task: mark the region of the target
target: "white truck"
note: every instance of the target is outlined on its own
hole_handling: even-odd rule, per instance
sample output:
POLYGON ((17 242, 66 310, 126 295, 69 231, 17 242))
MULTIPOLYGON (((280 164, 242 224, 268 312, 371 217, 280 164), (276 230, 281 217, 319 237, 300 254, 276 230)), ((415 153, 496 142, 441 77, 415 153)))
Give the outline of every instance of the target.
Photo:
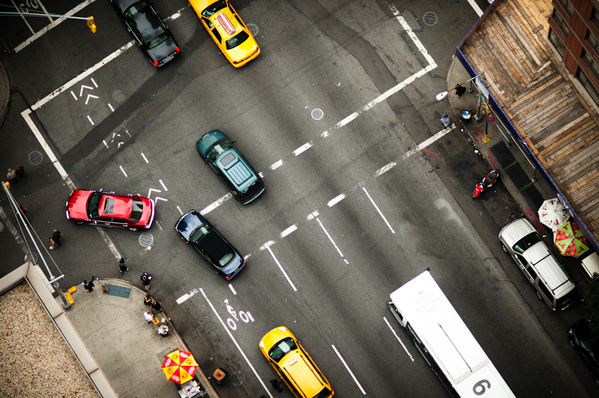
POLYGON ((390 294, 390 301, 386 304, 408 334, 432 370, 439 379, 451 396, 465 398, 499 398, 515 396, 438 285, 429 271, 425 271, 390 294))

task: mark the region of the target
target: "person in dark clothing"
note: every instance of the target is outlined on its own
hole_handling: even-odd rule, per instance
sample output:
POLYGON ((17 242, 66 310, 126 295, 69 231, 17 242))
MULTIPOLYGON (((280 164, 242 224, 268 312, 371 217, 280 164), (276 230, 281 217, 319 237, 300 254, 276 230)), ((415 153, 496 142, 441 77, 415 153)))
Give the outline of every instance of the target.
POLYGON ((153 300, 150 294, 148 292, 144 297, 144 304, 147 305, 151 305, 153 300))
POLYGON ((52 236, 50 239, 51 247, 50 245, 49 249, 53 249, 58 247, 61 245, 60 240, 62 236, 61 232, 56 229, 54 229, 52 235, 52 236))
POLYGON ((160 302, 156 301, 157 300, 152 300, 151 305, 153 309, 154 310, 158 312, 162 311, 162 308, 160 302))
POLYGON ((145 290, 149 290, 150 288, 150 283, 152 279, 152 277, 148 272, 144 272, 141 277, 142 285, 144 286, 145 290))
POLYGON ((93 282, 98 279, 95 276, 95 274, 93 274, 91 279, 89 282, 86 280, 83 281, 84 288, 89 292, 91 292, 93 291, 93 287, 95 286, 93 282))
POLYGON ((128 271, 128 266, 127 268, 125 262, 124 258, 121 257, 120 261, 119 259, 119 264, 120 272, 122 272, 123 273, 128 271))
POLYGON ((271 380, 270 381, 270 382, 273 388, 277 390, 278 392, 282 392, 283 390, 280 386, 282 383, 276 378, 271 380))
POLYGON ((15 171, 16 175, 19 180, 24 178, 25 174, 23 166, 16 166, 16 170, 15 171))
POLYGON ((458 85, 455 90, 455 92, 459 99, 466 91, 466 88, 461 85, 458 85))

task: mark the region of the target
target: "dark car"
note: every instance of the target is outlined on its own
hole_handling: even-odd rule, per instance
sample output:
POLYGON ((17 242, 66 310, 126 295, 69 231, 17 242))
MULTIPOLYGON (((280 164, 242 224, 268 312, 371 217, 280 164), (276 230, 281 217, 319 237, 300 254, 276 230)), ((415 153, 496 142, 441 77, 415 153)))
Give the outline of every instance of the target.
POLYGON ((590 321, 586 318, 575 323, 568 331, 568 337, 570 341, 570 344, 580 352, 590 366, 597 384, 599 385, 599 333, 590 332, 590 321))
POLYGON ((148 229, 151 227, 154 217, 155 207, 154 200, 130 194, 123 195, 112 192, 104 193, 101 188, 99 191, 78 189, 79 190, 72 191, 66 205, 66 218, 78 224, 92 224, 98 226, 107 226, 127 228, 131 230, 148 229))
POLYGON ((128 30, 134 37, 138 44, 155 67, 160 67, 173 59, 180 51, 169 29, 162 19, 148 1, 123 0, 111 0, 114 6, 119 13, 128 30))
POLYGON ((245 265, 246 261, 232 245, 221 235, 219 231, 195 210, 191 210, 180 217, 175 226, 175 229, 186 243, 191 244, 194 249, 207 261, 215 268, 216 272, 222 275, 228 280, 232 279, 245 265))
POLYGON ((243 204, 248 204, 257 198, 264 192, 265 188, 264 182, 247 161, 243 158, 234 145, 234 142, 230 141, 225 134, 218 130, 213 130, 203 135, 196 143, 196 147, 201 157, 230 189, 235 198, 243 204))

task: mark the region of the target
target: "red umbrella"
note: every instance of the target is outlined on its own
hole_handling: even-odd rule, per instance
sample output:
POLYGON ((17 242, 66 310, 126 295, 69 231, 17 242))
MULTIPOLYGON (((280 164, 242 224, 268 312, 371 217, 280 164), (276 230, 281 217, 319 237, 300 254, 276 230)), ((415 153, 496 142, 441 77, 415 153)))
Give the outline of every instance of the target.
POLYGON ((566 256, 577 257, 589 250, 588 244, 584 235, 577 224, 572 221, 568 221, 557 229, 555 235, 555 244, 559 249, 561 254, 566 256))
POLYGON ((191 352, 177 350, 167 355, 163 363, 162 368, 166 376, 167 380, 182 384, 192 379, 196 371, 198 366, 191 352))

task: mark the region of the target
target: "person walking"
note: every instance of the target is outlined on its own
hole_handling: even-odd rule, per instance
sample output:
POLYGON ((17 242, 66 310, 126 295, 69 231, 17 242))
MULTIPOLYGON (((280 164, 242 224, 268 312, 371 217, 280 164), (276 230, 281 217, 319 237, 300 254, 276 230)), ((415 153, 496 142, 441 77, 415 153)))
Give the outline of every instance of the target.
POLYGON ((271 380, 270 381, 270 382, 273 388, 277 390, 278 392, 282 392, 283 390, 280 386, 282 383, 276 378, 271 380))
POLYGON ((148 272, 144 272, 141 277, 142 285, 143 285, 145 290, 149 290, 150 288, 150 283, 152 279, 152 277, 148 272))
POLYGON ((447 114, 443 114, 440 120, 442 120, 441 121, 445 127, 448 127, 450 123, 450 119, 448 115, 447 114))
POLYGON ((8 169, 7 178, 7 179, 10 183, 15 184, 17 183, 17 178, 16 180, 17 175, 15 170, 9 167, 8 169))
POLYGON ((94 273, 91 279, 89 282, 86 280, 83 281, 84 288, 89 292, 92 292, 95 285, 93 284, 94 280, 98 280, 97 279, 94 273))
POLYGON ((23 166, 17 166, 15 170, 16 176, 19 180, 23 179, 25 175, 24 168, 23 166))
POLYGON ((130 269, 126 266, 124 258, 121 257, 120 261, 119 259, 119 264, 120 272, 123 273, 128 271, 130 269))
POLYGON ((49 249, 52 250, 60 246, 61 245, 60 240, 62 236, 62 233, 56 229, 54 229, 52 235, 50 239, 50 245, 49 249))

